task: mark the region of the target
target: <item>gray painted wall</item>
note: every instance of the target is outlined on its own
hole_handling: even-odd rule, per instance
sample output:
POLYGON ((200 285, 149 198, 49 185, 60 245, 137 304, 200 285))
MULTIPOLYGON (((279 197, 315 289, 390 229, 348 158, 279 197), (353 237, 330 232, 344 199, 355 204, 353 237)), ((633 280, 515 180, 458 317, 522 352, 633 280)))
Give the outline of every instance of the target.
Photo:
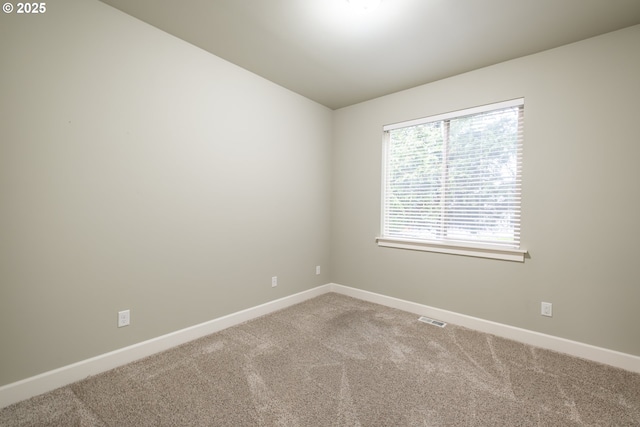
POLYGON ((1 93, 0 126, 0 386, 331 281, 536 331, 639 355, 640 288, 635 261, 635 243, 640 240, 640 204, 637 125, 640 65, 640 26, 473 72, 333 112, 96 1, 66 0, 51 4, 42 16, 0 16, 1 93), (384 124, 522 96, 526 98, 524 177, 523 244, 532 255, 524 264, 376 247, 380 213, 381 137, 384 124), (132 326, 116 329, 117 310, 131 309, 132 326), (554 318, 539 316, 541 300, 554 303, 554 318), (280 286, 271 289, 270 277, 278 274, 280 286), (323 265, 323 275, 315 276, 315 265, 323 265))
POLYGON ((636 165, 640 156, 639 116, 640 82, 640 25, 549 51, 475 71, 335 111, 334 122, 331 263, 334 282, 502 323, 640 356, 640 277, 636 263, 640 238, 640 168, 636 165), (525 140, 524 144, 522 246, 531 252, 525 263, 519 263, 377 247, 375 241, 380 225, 382 125, 519 97, 525 97, 525 140), (553 302, 553 319, 540 316, 540 301, 553 302))
POLYGON ((68 0, 49 3, 46 14, 38 16, 0 15, 0 99, 0 385, 5 384, 329 282, 329 232, 331 111, 319 105, 132 18, 98 1, 68 0), (132 326, 116 329, 117 311, 130 308, 132 326), (279 276, 279 287, 271 288, 271 276, 279 276), (315 265, 323 265, 323 274, 315 276, 315 265))

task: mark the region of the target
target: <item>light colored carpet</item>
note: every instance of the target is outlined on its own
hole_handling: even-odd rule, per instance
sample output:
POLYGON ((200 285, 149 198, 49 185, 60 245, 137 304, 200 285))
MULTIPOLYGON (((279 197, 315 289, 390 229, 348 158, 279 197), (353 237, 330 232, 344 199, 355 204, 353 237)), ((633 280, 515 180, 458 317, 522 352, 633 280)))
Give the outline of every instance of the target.
POLYGON ((416 315, 340 295, 329 293, 305 302, 60 389, 8 407, 0 411, 0 426, 433 426, 640 426, 640 375, 450 325, 443 329, 417 321, 416 315))

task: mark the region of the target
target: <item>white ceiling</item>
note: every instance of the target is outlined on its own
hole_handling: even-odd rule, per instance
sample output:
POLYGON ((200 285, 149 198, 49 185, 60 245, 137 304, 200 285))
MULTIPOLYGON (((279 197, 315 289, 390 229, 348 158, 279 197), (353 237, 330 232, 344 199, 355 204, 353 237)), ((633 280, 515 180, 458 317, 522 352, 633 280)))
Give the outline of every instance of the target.
POLYGON ((377 7, 364 10, 345 0, 102 0, 103 2, 306 97, 335 109, 475 69, 559 46, 640 23, 640 0, 380 0, 377 7))

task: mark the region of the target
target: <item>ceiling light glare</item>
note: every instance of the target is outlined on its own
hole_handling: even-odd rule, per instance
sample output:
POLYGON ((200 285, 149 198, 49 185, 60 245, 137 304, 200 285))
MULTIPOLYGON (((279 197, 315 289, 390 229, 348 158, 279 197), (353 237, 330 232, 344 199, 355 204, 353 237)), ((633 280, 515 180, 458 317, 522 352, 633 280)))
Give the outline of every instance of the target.
POLYGON ((374 9, 378 6, 379 6, 382 0, 347 0, 349 4, 353 5, 352 6, 362 10, 369 10, 374 9))

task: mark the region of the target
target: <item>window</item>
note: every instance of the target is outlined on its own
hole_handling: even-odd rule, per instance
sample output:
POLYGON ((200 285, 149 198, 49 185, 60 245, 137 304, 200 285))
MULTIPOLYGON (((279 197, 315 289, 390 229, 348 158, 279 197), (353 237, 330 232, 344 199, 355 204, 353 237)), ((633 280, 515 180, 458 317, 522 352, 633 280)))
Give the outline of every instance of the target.
POLYGON ((382 222, 382 235, 377 240, 380 246, 404 248, 519 261, 524 261, 525 250, 520 249, 521 186, 521 157, 523 140, 524 100, 519 99, 426 118, 385 126, 382 222))

